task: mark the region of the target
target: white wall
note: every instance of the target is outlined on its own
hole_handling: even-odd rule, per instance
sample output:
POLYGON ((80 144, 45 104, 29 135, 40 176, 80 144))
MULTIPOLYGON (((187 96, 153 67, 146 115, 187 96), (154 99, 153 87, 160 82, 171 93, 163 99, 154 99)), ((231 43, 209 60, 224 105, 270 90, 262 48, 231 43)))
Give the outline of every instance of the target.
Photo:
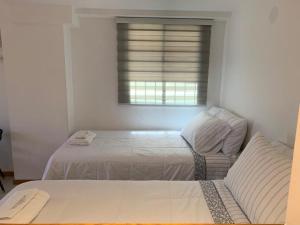
MULTIPOLYGON (((113 18, 81 18, 79 27, 72 29, 71 37, 72 41, 73 83, 74 81, 74 107, 75 129, 80 129, 84 128, 95 129, 181 129, 191 117, 200 111, 204 107, 170 107, 118 105, 117 92, 117 55, 116 26, 113 18)), ((211 71, 208 90, 208 100, 209 104, 218 104, 222 66, 222 53, 224 40, 225 24, 220 22, 213 31, 211 62, 211 71)))
POLYGON ((17 4, 14 2, 5 2, 9 16, 3 21, 1 21, 3 40, 5 80, 9 113, 12 149, 15 179, 40 179, 45 166, 49 157, 68 136, 68 123, 65 66, 64 41, 63 23, 71 22, 71 10, 69 7, 57 6, 23 4, 17 4))
POLYGON ((269 137, 274 139, 278 139, 292 146, 294 144, 294 140, 298 107, 300 100, 300 93, 299 89, 300 79, 299 64, 300 66, 300 28, 299 24, 300 18, 300 2, 293 0, 277 1, 279 0, 246 0, 239 4, 239 10, 234 13, 232 18, 228 36, 225 74, 223 78, 223 90, 221 94, 221 101, 223 106, 234 111, 250 120, 250 129, 249 136, 259 130, 269 137))
POLYGON ((72 57, 71 53, 72 53, 71 47, 72 49, 71 38, 71 29, 73 25, 71 24, 64 24, 64 43, 65 63, 65 70, 66 84, 67 104, 68 125, 69 134, 74 132, 74 95, 73 84, 72 57))
POLYGON ((0 59, 0 128, 4 130, 3 138, 0 142, 0 168, 4 171, 13 171, 12 159, 11 152, 11 145, 10 140, 9 125, 8 106, 6 93, 6 89, 4 81, 3 59, 0 59))

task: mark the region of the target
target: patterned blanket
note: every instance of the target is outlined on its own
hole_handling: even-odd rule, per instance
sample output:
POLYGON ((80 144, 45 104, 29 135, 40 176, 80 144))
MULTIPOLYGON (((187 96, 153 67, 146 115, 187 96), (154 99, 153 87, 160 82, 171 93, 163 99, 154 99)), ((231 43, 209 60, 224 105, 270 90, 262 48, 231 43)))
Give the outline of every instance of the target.
POLYGON ((215 154, 207 155, 204 156, 199 154, 192 149, 190 149, 194 159, 194 169, 195 167, 194 178, 196 180, 223 180, 227 174, 228 171, 234 162, 235 161, 236 157, 231 157, 227 156, 221 152, 215 154))
POLYGON ((203 156, 199 154, 191 149, 192 154, 193 154, 195 165, 195 175, 194 173, 195 180, 206 180, 206 161, 205 156, 203 156))

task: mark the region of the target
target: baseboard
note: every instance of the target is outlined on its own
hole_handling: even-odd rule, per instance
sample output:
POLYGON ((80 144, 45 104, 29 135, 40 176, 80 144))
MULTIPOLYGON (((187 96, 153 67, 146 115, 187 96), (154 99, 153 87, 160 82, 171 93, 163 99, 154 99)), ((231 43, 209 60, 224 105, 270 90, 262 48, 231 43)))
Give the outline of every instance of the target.
POLYGON ((28 182, 32 181, 34 180, 15 180, 14 178, 13 183, 15 185, 17 185, 28 182))
POLYGON ((14 177, 14 172, 12 171, 2 171, 4 175, 4 176, 13 177, 14 177))

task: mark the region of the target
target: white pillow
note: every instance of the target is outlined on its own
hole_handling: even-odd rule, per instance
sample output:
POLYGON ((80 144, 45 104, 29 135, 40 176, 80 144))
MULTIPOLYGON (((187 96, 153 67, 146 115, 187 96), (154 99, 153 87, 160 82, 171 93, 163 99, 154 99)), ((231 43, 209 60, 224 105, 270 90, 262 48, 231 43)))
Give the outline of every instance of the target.
POLYGON ((258 133, 251 140, 236 162, 229 171, 227 176, 224 180, 225 184, 232 194, 234 198, 252 223, 261 224, 284 224, 287 205, 291 168, 292 161, 290 157, 273 147, 271 143, 264 137, 258 133))
POLYGON ((230 132, 231 128, 229 124, 217 118, 212 116, 206 112, 201 112, 200 114, 190 121, 182 131, 181 136, 192 146, 193 150, 200 154, 212 153, 216 153, 221 150, 223 145, 223 141, 230 132))
POLYGON ((227 136, 226 140, 224 140, 224 144, 222 150, 224 154, 230 156, 235 154, 239 152, 242 144, 244 141, 247 131, 247 120, 243 118, 239 117, 228 111, 224 109, 223 109, 215 115, 217 116, 216 117, 227 122, 231 127, 232 128, 232 132, 227 136))

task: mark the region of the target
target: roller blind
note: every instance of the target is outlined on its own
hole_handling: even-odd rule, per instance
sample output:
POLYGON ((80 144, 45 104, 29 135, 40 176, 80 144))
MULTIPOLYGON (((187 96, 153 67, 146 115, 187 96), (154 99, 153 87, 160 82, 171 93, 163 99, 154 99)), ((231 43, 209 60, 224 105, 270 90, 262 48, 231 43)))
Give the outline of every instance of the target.
POLYGON ((119 103, 134 104, 180 105, 197 105, 206 103, 210 47, 211 31, 212 21, 207 20, 189 19, 170 19, 148 18, 117 18, 117 25, 118 55, 118 95, 119 103))

